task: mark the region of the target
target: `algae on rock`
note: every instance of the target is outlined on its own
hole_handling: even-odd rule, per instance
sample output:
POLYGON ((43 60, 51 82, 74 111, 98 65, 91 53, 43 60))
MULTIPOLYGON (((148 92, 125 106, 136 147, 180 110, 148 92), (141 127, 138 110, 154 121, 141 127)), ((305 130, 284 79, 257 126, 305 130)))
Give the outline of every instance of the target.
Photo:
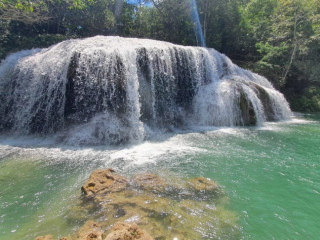
MULTIPOLYGON (((91 233, 100 239, 104 240, 119 239, 136 239, 126 237, 135 235, 140 236, 141 234, 146 237, 141 239, 163 239, 231 239, 239 237, 240 230, 237 224, 237 216, 233 212, 226 209, 225 206, 228 199, 219 188, 218 184, 207 178, 199 177, 187 180, 175 177, 173 182, 170 178, 163 179, 158 175, 150 173, 144 173, 136 176, 132 179, 121 176, 111 169, 105 170, 97 170, 92 173, 88 181, 83 185, 82 190, 84 194, 79 200, 79 204, 70 210, 69 216, 75 221, 82 222, 92 219, 99 222, 93 229, 91 233), (123 231, 118 229, 122 226, 123 231), (138 231, 137 227, 142 227, 138 231), (104 239, 105 236, 111 237, 104 239), (117 236, 119 238, 111 238, 117 236)), ((83 231, 81 227, 77 234, 67 240, 80 240, 80 233, 83 231)))

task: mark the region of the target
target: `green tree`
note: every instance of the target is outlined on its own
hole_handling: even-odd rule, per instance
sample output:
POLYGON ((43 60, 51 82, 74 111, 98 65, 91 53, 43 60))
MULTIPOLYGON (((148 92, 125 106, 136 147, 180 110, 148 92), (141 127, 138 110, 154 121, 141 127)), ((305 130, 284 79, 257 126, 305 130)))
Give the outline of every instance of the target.
POLYGON ((240 18, 238 4, 238 0, 199 0, 198 5, 200 16, 202 24, 205 41, 208 47, 212 47, 226 54, 231 57, 236 58, 239 50, 239 28, 240 18))
POLYGON ((309 109, 316 109, 317 104, 314 104, 318 95, 317 86, 319 82, 319 32, 319 0, 280 0, 276 1, 272 0, 252 0, 243 4, 240 9, 242 20, 240 25, 242 32, 242 36, 250 36, 252 39, 243 41, 250 50, 252 57, 247 59, 255 63, 252 68, 272 81, 276 87, 281 88, 296 110, 309 109), (301 101, 301 96, 305 97, 301 101))

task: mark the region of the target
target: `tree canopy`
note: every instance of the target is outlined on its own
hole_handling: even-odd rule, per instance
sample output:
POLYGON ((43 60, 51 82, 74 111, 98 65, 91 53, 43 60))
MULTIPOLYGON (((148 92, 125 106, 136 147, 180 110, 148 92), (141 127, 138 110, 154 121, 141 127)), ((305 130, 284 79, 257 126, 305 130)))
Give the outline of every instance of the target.
MULTIPOLYGON (((198 10, 206 45, 224 53, 241 66, 248 68, 265 76, 278 88, 284 92, 295 110, 320 111, 320 69, 319 64, 320 42, 320 0, 196 0, 198 10)), ((192 16, 192 4, 190 0, 62 0, 0 0, 0 58, 4 58, 9 53, 26 48, 39 47, 45 47, 65 39, 87 37, 97 35, 115 35, 157 39, 185 45, 198 45, 195 20, 192 16)))

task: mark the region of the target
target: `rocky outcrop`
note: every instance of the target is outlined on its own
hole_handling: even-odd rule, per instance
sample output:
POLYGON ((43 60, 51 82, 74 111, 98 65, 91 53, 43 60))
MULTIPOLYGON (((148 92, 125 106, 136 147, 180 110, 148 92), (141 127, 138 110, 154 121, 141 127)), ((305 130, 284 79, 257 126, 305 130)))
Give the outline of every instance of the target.
POLYGON ((127 188, 128 182, 126 178, 114 173, 116 172, 112 169, 108 169, 104 170, 98 169, 100 170, 95 170, 90 176, 87 182, 83 185, 81 189, 83 193, 84 193, 86 197, 91 197, 97 195, 101 195, 112 192, 118 192, 123 190, 127 188))
MULTIPOLYGON (((219 189, 218 184, 211 180, 203 177, 199 177, 188 180, 167 174, 165 180, 156 174, 148 173, 140 174, 131 179, 118 175, 113 169, 95 170, 81 190, 91 198, 79 198, 79 204, 75 204, 67 215, 71 222, 88 222, 74 234, 62 240, 124 240, 177 239, 200 239, 204 238, 217 239, 238 239, 239 230, 236 225, 237 218, 234 213, 224 208, 224 196, 219 189), (98 219, 99 223, 86 220, 93 219, 98 219)), ((38 239, 42 240, 52 240, 50 239, 38 239)))
POLYGON ((135 239, 144 240, 153 240, 153 238, 147 233, 140 229, 140 227, 135 223, 130 223, 118 222, 113 226, 112 231, 106 238, 105 240, 137 240, 135 239))
POLYGON ((257 124, 257 121, 256 114, 253 107, 252 103, 246 96, 242 91, 240 94, 240 107, 243 124, 243 125, 248 126, 252 126, 257 124))
POLYGON ((271 97, 269 96, 268 92, 264 88, 257 84, 253 83, 247 84, 250 85, 256 90, 256 91, 263 106, 265 115, 267 121, 277 121, 276 115, 274 111, 275 111, 275 106, 273 106, 271 97))
MULTIPOLYGON (((144 240, 154 240, 148 233, 144 231, 134 222, 130 223, 118 222, 113 226, 111 231, 106 238, 104 232, 102 229, 101 224, 93 221, 87 221, 77 232, 74 236, 60 238, 60 240, 137 240, 135 239, 144 240)), ((40 236, 34 239, 36 240, 52 240, 54 239, 52 235, 47 235, 43 236, 40 236)))
POLYGON ((104 235, 104 233, 101 228, 101 224, 98 223, 93 221, 88 221, 78 230, 77 237, 76 239, 79 240, 104 240, 103 233, 104 235))

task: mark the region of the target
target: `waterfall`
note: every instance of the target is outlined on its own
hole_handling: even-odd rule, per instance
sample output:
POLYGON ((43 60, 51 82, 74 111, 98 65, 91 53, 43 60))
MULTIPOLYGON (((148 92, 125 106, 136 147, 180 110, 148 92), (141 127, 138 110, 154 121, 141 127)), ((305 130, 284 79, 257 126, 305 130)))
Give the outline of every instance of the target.
POLYGON ((26 135, 31 134, 43 135, 50 134, 57 134, 60 140, 72 144, 114 144, 143 141, 150 132, 157 130, 164 131, 182 127, 195 126, 234 126, 261 125, 266 121, 276 121, 289 119, 291 115, 290 109, 282 94, 275 90, 271 84, 263 77, 243 69, 232 63, 230 59, 214 50, 201 47, 187 47, 154 40, 97 36, 92 38, 65 41, 45 49, 25 50, 8 56, 0 65, 0 132, 4 134, 26 135))

